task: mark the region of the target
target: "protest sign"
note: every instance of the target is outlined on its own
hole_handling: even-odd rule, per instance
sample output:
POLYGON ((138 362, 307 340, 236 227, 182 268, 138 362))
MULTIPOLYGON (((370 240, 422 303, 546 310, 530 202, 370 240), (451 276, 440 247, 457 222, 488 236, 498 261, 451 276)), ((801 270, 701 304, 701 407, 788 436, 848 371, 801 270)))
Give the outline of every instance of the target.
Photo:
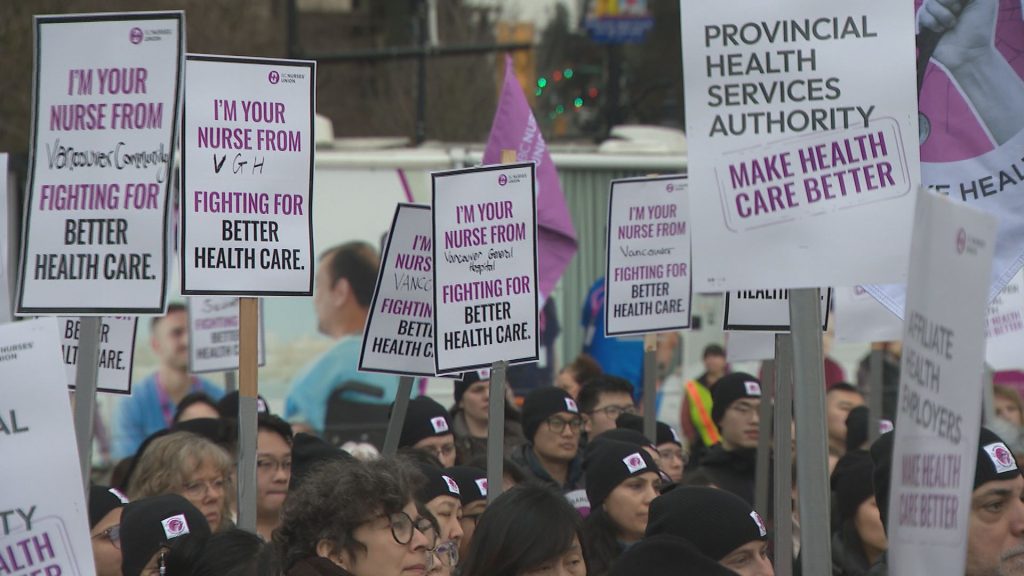
POLYGON ((913 191, 919 184, 913 38, 915 26, 910 6, 887 0, 869 0, 853 3, 824 3, 813 0, 770 2, 743 1, 708 4, 699 0, 684 0, 681 5, 684 84, 691 188, 702 193, 691 195, 691 220, 695 222, 693 242, 695 291, 702 292, 755 288, 808 287, 905 280, 913 191), (886 66, 863 66, 863 62, 884 61, 886 66))
POLYGON ((186 64, 188 79, 183 117, 181 292, 186 295, 233 295, 237 296, 312 295, 313 280, 312 231, 313 145, 315 62, 189 55, 186 64))
POLYGON ((538 316, 535 169, 534 163, 496 165, 432 173, 432 190, 435 372, 445 374, 489 367, 494 362, 524 363, 538 360, 538 316))
POLYGON ((171 158, 176 143, 184 37, 184 14, 180 12, 39 16, 35 21, 34 109, 17 304, 18 315, 55 314, 159 314, 164 310, 169 259, 165 244, 169 228, 168 198, 171 181, 171 158))
POLYGON ((606 284, 605 323, 607 335, 625 335, 689 329, 691 309, 690 248, 688 225, 688 191, 685 176, 661 177, 615 180, 611 183, 608 214, 608 243, 606 251, 606 284))
MULTIPOLYGON (((734 292, 726 292, 723 330, 732 331, 751 331, 784 332, 790 331, 790 317, 789 290, 742 290, 734 292)), ((829 312, 831 305, 832 292, 830 288, 821 290, 820 300, 822 324, 822 331, 827 330, 829 312)))
POLYGON ((836 340, 846 342, 879 342, 899 340, 902 336, 902 320, 877 301, 864 286, 835 287, 836 340))
MULTIPOLYGON (((1024 23, 1019 0, 961 3, 952 26, 937 24, 934 13, 947 10, 934 0, 915 0, 922 31, 930 31, 938 40, 933 52, 919 55, 919 67, 924 68, 919 101, 920 149, 922 183, 937 192, 1000 217, 989 294, 994 299, 1024 262, 1024 195, 1024 166, 1020 152, 1024 143, 1024 67, 1017 48, 1024 40, 1024 23), (966 66, 964 58, 968 53, 974 56, 966 66)), ((902 318, 905 288, 902 284, 867 287, 887 307, 902 318)))
MULTIPOLYGON (((97 391, 130 395, 137 317, 122 317, 102 317, 99 339, 99 350, 97 380, 97 391)), ((69 389, 75 389, 81 326, 81 320, 77 317, 59 317, 59 326, 63 358, 67 376, 67 381, 69 389)))
POLYGON ((966 557, 966 543, 980 427, 985 323, 984 319, 996 232, 996 218, 924 191, 918 197, 914 223, 900 377, 899 405, 896 419, 887 532, 889 540, 889 574, 930 574, 962 572, 966 557))
POLYGON ((434 376, 433 297, 432 220, 430 206, 401 203, 397 206, 385 247, 370 311, 366 324, 360 358, 359 369, 363 371, 380 372, 412 376, 434 376))
POLYGON ((993 370, 1024 369, 1024 359, 1021 355, 1021 351, 1024 347, 1024 270, 1020 270, 989 305, 986 323, 986 361, 993 370))
MULTIPOLYGON (((240 323, 239 299, 235 297, 198 296, 188 298, 189 318, 189 370, 193 373, 203 373, 235 370, 239 369, 240 345, 239 331, 240 323)), ((265 342, 264 317, 261 299, 260 306, 257 345, 258 365, 262 367, 265 363, 265 342)))
POLYGON ((52 574, 91 576, 95 574, 87 511, 64 372, 61 366, 57 318, 45 318, 0 326, 0 461, 4 462, 3 488, 0 493, 0 573, 13 575, 52 574))

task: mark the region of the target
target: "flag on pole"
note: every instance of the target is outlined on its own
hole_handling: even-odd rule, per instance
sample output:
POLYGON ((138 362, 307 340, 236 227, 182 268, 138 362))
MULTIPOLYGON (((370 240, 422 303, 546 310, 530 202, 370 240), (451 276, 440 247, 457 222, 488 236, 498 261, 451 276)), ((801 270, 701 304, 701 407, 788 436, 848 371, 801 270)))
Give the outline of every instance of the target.
POLYGON ((534 161, 537 165, 538 283, 542 300, 546 299, 561 277, 577 249, 576 235, 560 184, 556 169, 551 159, 548 148, 513 70, 512 58, 506 54, 505 78, 483 158, 483 164, 500 164, 503 150, 515 150, 517 162, 534 161))

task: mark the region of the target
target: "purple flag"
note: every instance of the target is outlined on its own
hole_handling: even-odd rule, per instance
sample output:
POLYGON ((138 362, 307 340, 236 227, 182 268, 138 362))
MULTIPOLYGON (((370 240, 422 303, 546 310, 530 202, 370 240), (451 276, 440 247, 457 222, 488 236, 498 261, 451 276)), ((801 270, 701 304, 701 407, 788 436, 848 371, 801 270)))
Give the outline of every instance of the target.
POLYGON ((546 144, 531 110, 513 71, 512 58, 506 54, 506 67, 503 87, 483 158, 483 164, 500 164, 503 150, 516 150, 516 161, 535 161, 537 166, 538 283, 542 299, 546 299, 557 283, 577 250, 576 235, 555 168, 546 144))

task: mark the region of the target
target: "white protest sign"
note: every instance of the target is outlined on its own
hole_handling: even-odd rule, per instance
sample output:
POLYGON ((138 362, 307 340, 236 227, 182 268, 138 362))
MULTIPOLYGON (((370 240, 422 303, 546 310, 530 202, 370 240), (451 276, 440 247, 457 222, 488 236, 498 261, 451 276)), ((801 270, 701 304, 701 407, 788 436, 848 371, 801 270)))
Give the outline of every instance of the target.
POLYGON ((18 315, 58 314, 89 315, 162 313, 166 302, 166 283, 171 258, 165 249, 169 226, 168 202, 178 117, 184 38, 184 12, 36 16, 36 56, 34 72, 34 112, 17 310, 18 315))
POLYGON ((8 183, 8 154, 0 152, 0 324, 11 321, 11 308, 8 269, 8 263, 10 240, 9 236, 8 203, 12 191, 8 183))
POLYGON ((610 336, 617 336, 689 329, 691 309, 690 249, 687 211, 689 206, 686 178, 681 176, 613 180, 611 184, 608 214, 608 244, 606 252, 606 276, 605 333, 610 336))
POLYGON ((65 373, 62 367, 57 318, 44 318, 0 325, 0 459, 4 464, 3 488, 0 492, 0 573, 27 576, 31 574, 89 576, 95 575, 87 508, 84 496, 65 373))
MULTIPOLYGON (((188 298, 189 320, 189 370, 193 373, 203 373, 235 370, 239 369, 239 328, 240 324, 239 299, 234 297, 196 296, 188 298)), ((265 366, 265 339, 263 301, 259 300, 260 307, 257 344, 258 366, 265 366)))
MULTIPOLYGON (((97 391, 130 395, 137 317, 101 317, 97 382, 97 391)), ((76 384, 78 355, 80 336, 80 317, 59 317, 59 324, 62 352, 67 378, 68 388, 74 389, 76 384)))
MULTIPOLYGON (((734 292, 727 292, 725 297, 724 330, 731 331, 749 331, 788 332, 790 328, 789 291, 781 288, 771 290, 742 290, 734 292)), ((829 288, 820 290, 820 309, 823 331, 827 330, 828 319, 831 302, 832 292, 829 288)))
POLYGON ((312 216, 315 62, 189 55, 183 121, 181 278, 183 295, 233 295, 238 296, 311 295, 313 285, 312 216))
POLYGON ((913 191, 919 183, 913 13, 906 5, 888 0, 866 0, 852 3, 809 0, 706 2, 699 0, 681 1, 683 61, 690 180, 693 223, 694 289, 701 292, 756 288, 789 288, 905 280, 913 191), (870 66, 864 62, 884 62, 885 66, 870 66))
POLYGON ((1024 270, 1020 270, 989 305, 986 324, 986 362, 995 370, 1024 369, 1024 357, 1021 352, 1024 348, 1024 270))
POLYGON ((434 345, 436 374, 446 374, 490 367, 493 362, 504 360, 514 364, 538 360, 538 320, 535 163, 495 165, 432 173, 434 291, 434 345))
POLYGON ((380 372, 412 376, 434 376, 433 295, 432 219, 430 206, 400 203, 396 209, 384 250, 372 303, 365 329, 359 365, 361 371, 380 372))
POLYGON ((902 336, 902 320, 881 304, 861 286, 852 287, 835 287, 836 339, 843 342, 879 342, 899 340, 902 336))
POLYGON ((887 532, 889 540, 889 574, 938 574, 962 571, 965 564, 967 535, 981 415, 985 314, 996 232, 996 218, 924 191, 918 197, 914 224, 900 378, 899 408, 896 419, 887 532))

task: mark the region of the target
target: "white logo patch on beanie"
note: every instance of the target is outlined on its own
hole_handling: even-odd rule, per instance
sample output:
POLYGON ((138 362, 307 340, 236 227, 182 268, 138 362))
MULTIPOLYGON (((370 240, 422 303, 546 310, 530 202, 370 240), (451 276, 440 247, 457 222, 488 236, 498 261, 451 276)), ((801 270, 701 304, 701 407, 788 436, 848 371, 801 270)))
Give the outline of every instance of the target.
POLYGON ((446 475, 442 475, 442 476, 448 488, 449 492, 456 495, 460 495, 460 490, 458 484, 450 477, 446 475))
POLYGON ((767 530, 765 525, 762 519, 759 514, 755 511, 751 511, 750 516, 753 520, 757 526, 759 531, 760 537, 765 537, 767 534, 767 530))
POLYGON ((669 431, 670 431, 674 441, 681 444, 682 443, 680 438, 677 432, 674 428, 670 427, 669 426, 669 431))
POLYGON ((191 533, 184 514, 179 514, 165 519, 161 521, 164 532, 167 539, 171 539, 191 533))
POLYGON ((578 413, 579 411, 576 402, 571 398, 566 397, 564 399, 567 411, 574 413, 578 413))
POLYGON ((482 496, 487 496, 488 492, 488 480, 485 478, 482 478, 475 480, 475 483, 478 488, 479 492, 482 496))
POLYGON ((632 453, 621 460, 624 463, 631 474, 647 468, 647 466, 639 452, 632 453))
POLYGON ((748 396, 752 396, 761 397, 761 388, 759 383, 754 381, 747 381, 743 384, 745 385, 746 393, 748 396))
POLYGON ((879 419, 879 433, 884 434, 892 431, 894 428, 893 421, 885 419, 879 419))
POLYGON ((1012 454, 1003 442, 996 442, 983 447, 993 464, 997 475, 1009 471, 1017 470, 1017 466, 1015 462, 1012 454))
POLYGON ((438 416, 440 417, 435 417, 430 420, 432 426, 435 433, 440 434, 449 431, 449 427, 447 422, 444 417, 438 416))

